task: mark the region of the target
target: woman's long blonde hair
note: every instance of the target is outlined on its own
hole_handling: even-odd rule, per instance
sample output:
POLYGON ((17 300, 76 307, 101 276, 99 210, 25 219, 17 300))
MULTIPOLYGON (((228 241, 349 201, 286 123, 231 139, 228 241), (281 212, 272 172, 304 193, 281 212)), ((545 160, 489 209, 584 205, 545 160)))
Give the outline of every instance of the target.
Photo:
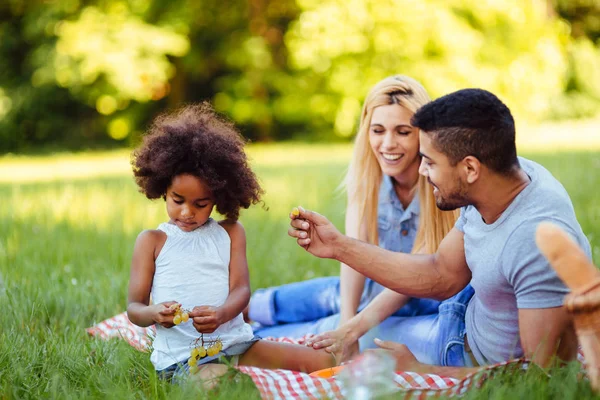
MULTIPOLYGON (((376 84, 367 95, 362 110, 359 129, 355 141, 352 159, 344 182, 348 195, 348 201, 358 206, 358 220, 360 224, 359 231, 366 231, 367 238, 359 238, 373 244, 378 245, 378 203, 380 186, 383 174, 375 155, 372 150, 369 141, 369 131, 374 108, 384 105, 397 104, 402 106, 414 113, 422 106, 430 101, 430 97, 420 83, 413 79, 402 75, 396 75, 384 79, 376 84), (362 229, 364 223, 367 229, 362 229)), ((420 213, 418 230, 412 252, 432 254, 436 251, 443 238, 452 228, 458 216, 458 211, 442 211, 437 208, 432 188, 423 176, 419 176, 417 185, 420 204, 420 213)))

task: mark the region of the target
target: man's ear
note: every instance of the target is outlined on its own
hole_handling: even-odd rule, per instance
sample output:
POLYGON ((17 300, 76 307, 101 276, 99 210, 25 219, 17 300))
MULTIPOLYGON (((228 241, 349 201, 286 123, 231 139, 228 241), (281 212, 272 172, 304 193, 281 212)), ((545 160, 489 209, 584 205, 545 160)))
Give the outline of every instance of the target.
POLYGON ((471 184, 475 183, 480 177, 481 171, 482 166, 480 162, 476 157, 472 156, 467 156, 461 161, 462 167, 462 171, 468 183, 471 184))

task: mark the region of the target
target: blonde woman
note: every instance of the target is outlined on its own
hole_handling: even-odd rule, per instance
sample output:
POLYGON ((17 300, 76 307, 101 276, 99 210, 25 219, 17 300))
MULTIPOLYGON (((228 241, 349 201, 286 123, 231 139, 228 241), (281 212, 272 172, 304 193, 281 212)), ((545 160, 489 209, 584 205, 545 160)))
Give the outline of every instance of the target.
MULTIPOLYGON (((399 75, 383 79, 373 87, 365 99, 358 133, 356 137, 353 156, 345 182, 348 195, 346 218, 346 234, 392 251, 434 253, 442 239, 452 228, 458 215, 457 211, 441 211, 436 206, 431 187, 418 172, 421 160, 419 154, 419 131, 410 124, 411 116, 430 99, 424 88, 412 78, 399 75)), ((343 359, 349 358, 358 351, 358 339, 390 316, 400 318, 437 315, 439 302, 427 299, 413 299, 387 289, 342 264, 340 277, 320 278, 257 291, 251 298, 248 315, 250 319, 261 324, 255 332, 262 336, 301 336, 308 333, 324 333, 313 339, 312 346, 341 354, 343 359)))

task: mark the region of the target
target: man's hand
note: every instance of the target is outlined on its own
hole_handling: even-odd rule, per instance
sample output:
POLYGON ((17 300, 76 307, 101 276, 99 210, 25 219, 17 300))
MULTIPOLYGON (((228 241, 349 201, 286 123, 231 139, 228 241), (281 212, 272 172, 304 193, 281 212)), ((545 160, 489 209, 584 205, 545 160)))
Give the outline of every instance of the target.
POLYGON ((359 345, 357 339, 351 330, 340 327, 340 328, 317 335, 308 340, 306 344, 316 349, 320 349, 324 348, 327 352, 335 354, 338 364, 349 360, 355 357, 359 352, 359 345))
POLYGON ((299 215, 292 213, 290 214, 291 226, 288 231, 288 235, 297 239, 297 243, 306 250, 317 257, 324 258, 335 258, 336 246, 337 240, 343 236, 327 218, 315 212, 303 209, 302 207, 298 207, 299 215))
POLYGON ((421 374, 425 373, 451 377, 458 379, 462 379, 476 372, 480 371, 480 367, 449 367, 430 365, 419 362, 409 349, 405 345, 388 341, 382 341, 375 338, 374 343, 381 348, 379 349, 366 351, 388 351, 396 360, 396 371, 407 371, 416 372, 421 374))
POLYGON ((375 344, 382 350, 377 349, 367 351, 380 351, 384 350, 389 352, 396 360, 396 371, 407 371, 418 372, 427 369, 425 365, 419 362, 406 345, 389 341, 383 341, 379 339, 374 339, 375 344))
POLYGON ((211 306, 196 306, 189 314, 190 318, 192 318, 194 328, 200 333, 213 333, 222 323, 222 316, 219 308, 211 306))
POLYGON ((175 311, 174 305, 179 304, 174 301, 169 301, 149 306, 152 308, 152 318, 154 322, 166 328, 170 328, 174 326, 173 320, 175 311))

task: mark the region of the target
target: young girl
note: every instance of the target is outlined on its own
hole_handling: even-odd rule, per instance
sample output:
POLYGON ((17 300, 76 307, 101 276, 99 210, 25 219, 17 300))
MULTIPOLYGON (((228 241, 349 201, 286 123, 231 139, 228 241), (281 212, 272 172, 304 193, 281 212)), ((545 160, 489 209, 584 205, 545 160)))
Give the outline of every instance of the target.
POLYGON ((185 107, 176 113, 159 117, 154 123, 141 146, 134 151, 132 161, 135 178, 140 190, 149 199, 164 198, 168 219, 156 229, 143 231, 137 238, 132 259, 127 311, 130 321, 139 326, 157 325, 151 360, 160 375, 180 377, 199 370, 198 376, 207 377, 223 372, 226 367, 217 363, 223 356, 235 364, 288 369, 309 372, 335 365, 332 357, 325 352, 302 346, 264 341, 254 336, 251 327, 244 322, 241 313, 248 303, 250 295, 245 232, 238 220, 240 209, 259 202, 262 190, 247 162, 243 140, 231 124, 219 118, 208 104, 185 107), (221 343, 202 359, 198 355, 188 364, 192 349, 203 344, 221 343), (190 310, 189 321, 181 322, 178 309, 190 310), (214 209, 226 218, 218 222, 209 217, 214 209))

